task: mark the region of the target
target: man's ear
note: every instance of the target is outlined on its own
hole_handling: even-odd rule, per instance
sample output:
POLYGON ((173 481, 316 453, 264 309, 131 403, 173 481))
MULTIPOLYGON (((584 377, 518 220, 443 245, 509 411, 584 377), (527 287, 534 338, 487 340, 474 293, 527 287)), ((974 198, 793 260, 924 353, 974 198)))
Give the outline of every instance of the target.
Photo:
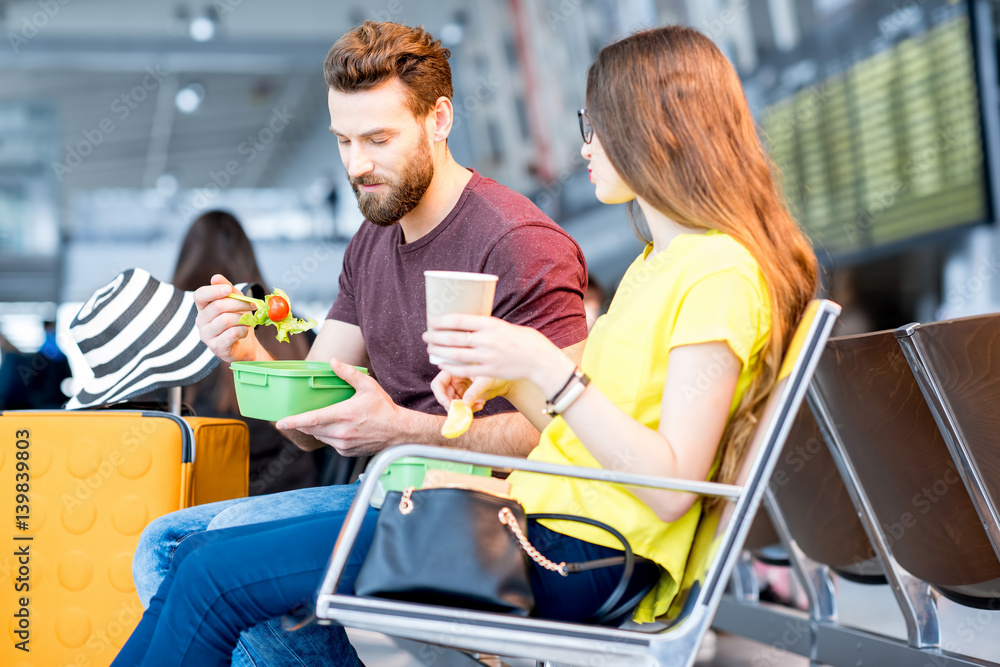
POLYGON ((450 134, 453 125, 454 115, 454 110, 450 99, 443 96, 437 99, 432 115, 433 125, 433 142, 437 143, 442 141, 446 141, 450 134))

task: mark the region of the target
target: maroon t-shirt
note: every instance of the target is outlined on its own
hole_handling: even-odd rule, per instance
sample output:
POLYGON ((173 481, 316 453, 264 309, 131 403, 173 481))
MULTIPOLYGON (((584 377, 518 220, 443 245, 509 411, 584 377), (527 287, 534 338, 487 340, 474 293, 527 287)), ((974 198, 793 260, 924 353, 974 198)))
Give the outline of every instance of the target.
MULTIPOLYGON (((326 317, 360 326, 375 377, 397 405, 427 413, 445 414, 430 390, 430 383, 440 370, 430 363, 421 335, 426 329, 424 270, 444 270, 488 273, 499 276, 492 315, 539 330, 561 348, 585 340, 587 332, 583 300, 587 279, 584 256, 577 243, 524 196, 474 172, 454 209, 431 232, 411 243, 404 243, 401 226, 379 227, 366 220, 346 247, 338 297, 326 317)), ((492 414, 514 410, 507 401, 499 399, 489 402, 480 414, 492 414)))

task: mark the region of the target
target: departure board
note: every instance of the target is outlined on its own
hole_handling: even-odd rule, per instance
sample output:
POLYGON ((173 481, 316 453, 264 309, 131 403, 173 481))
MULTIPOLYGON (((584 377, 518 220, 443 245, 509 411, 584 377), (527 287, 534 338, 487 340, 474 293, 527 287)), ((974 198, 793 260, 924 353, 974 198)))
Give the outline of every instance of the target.
POLYGON ((935 231, 984 220, 989 216, 979 98, 968 11, 965 2, 929 1, 902 5, 862 0, 841 11, 834 21, 820 23, 822 31, 806 38, 796 50, 764 62, 746 82, 749 97, 759 102, 758 120, 771 156, 781 170, 786 201, 819 250, 836 256, 895 243, 935 231))

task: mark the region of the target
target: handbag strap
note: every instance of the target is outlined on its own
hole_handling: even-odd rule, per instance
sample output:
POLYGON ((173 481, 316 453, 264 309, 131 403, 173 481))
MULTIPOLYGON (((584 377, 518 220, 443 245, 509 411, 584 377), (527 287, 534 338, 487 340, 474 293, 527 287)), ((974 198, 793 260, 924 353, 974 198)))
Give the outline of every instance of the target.
POLYGON ((587 524, 601 529, 611 534, 622 544, 624 556, 605 558, 575 563, 556 563, 546 558, 529 542, 509 509, 505 508, 499 512, 500 521, 510 529, 526 554, 540 566, 548 570, 557 572, 563 576, 599 568, 624 564, 623 571, 618 583, 605 601, 592 615, 587 621, 598 624, 617 617, 632 607, 648 593, 653 586, 649 585, 622 605, 618 605, 627 588, 635 568, 635 556, 627 539, 620 531, 605 523, 586 517, 554 513, 540 513, 530 514, 525 518, 533 520, 546 519, 570 521, 587 524))

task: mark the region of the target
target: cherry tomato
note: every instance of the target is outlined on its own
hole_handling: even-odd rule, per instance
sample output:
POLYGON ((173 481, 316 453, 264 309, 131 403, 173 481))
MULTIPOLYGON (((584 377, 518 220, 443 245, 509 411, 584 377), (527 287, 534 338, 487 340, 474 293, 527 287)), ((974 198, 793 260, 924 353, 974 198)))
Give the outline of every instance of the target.
POLYGON ((278 322, 284 320, 288 315, 290 311, 288 301, 280 296, 271 296, 267 302, 267 310, 269 319, 274 322, 278 322))

